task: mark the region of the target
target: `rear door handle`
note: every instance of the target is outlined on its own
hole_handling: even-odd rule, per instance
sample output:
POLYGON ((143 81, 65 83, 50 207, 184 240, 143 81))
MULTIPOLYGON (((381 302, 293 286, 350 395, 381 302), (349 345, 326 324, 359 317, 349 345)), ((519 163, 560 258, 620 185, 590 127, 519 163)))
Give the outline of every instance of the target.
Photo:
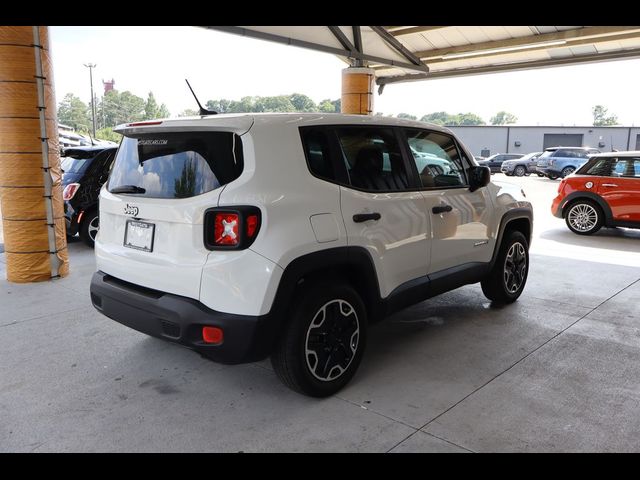
POLYGON ((450 212, 454 209, 451 205, 437 205, 439 206, 434 206, 431 211, 435 214, 450 212))
POLYGON ((381 214, 376 212, 373 213, 368 213, 354 214, 353 217, 353 221, 356 223, 361 223, 370 220, 378 221, 381 218, 381 214))
POLYGON ((616 184, 607 183, 603 183, 602 186, 605 187, 618 187, 618 185, 616 184))

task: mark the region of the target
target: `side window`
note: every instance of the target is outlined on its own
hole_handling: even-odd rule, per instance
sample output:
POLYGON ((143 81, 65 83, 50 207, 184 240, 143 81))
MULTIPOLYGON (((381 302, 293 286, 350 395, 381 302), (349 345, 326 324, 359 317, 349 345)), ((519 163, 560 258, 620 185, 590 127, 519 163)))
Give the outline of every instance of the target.
POLYGON ((407 129, 406 133, 409 146, 422 186, 428 188, 436 188, 462 186, 467 184, 463 165, 457 145, 452 137, 443 133, 424 130, 407 129))
POLYGON ((611 159, 605 158, 600 158, 584 173, 588 175, 605 176, 611 176, 611 169, 612 165, 611 163, 611 159))
POLYGON ((301 133, 304 150, 308 166, 312 174, 323 179, 331 181, 335 181, 335 174, 331 157, 328 137, 326 129, 316 128, 302 128, 301 133))
POLYGON ((387 128, 342 127, 336 129, 343 160, 348 173, 350 184, 354 187, 369 191, 403 191, 409 187, 408 177, 396 137, 393 129, 387 128))
POLYGON ((640 178, 640 159, 636 158, 621 158, 617 159, 614 159, 613 175, 620 177, 631 177, 640 178))
POLYGON ((576 151, 576 157, 579 158, 588 158, 588 153, 585 151, 576 151))

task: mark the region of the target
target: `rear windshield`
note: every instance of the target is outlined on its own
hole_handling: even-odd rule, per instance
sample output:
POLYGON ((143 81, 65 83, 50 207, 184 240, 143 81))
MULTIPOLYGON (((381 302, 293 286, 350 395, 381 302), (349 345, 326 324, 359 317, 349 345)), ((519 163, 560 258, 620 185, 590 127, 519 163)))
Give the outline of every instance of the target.
POLYGON ((118 151, 108 187, 109 191, 122 187, 139 187, 134 195, 155 198, 186 198, 209 192, 238 178, 243 168, 242 143, 239 137, 233 133, 219 132, 176 132, 172 133, 152 133, 124 138, 118 151))
POLYGON ((70 157, 63 157, 61 164, 61 167, 64 173, 72 173, 76 174, 82 172, 88 163, 88 159, 77 159, 70 157))

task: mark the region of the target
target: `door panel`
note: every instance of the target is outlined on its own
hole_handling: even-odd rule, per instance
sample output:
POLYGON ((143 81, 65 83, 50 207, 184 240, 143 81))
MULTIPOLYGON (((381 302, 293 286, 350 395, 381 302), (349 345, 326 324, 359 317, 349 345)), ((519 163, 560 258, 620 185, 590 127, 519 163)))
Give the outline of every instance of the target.
POLYGON ((626 159, 620 158, 618 161, 613 163, 611 176, 603 177, 599 183, 598 188, 598 193, 610 206, 614 220, 622 222, 640 222, 640 159, 636 159, 630 158, 626 159))
POLYGON ((391 291, 403 283, 426 275, 429 251, 427 238, 430 231, 429 216, 425 210, 425 202, 420 192, 368 193, 341 186, 341 206, 348 238, 348 246, 362 246, 370 253, 376 265, 377 275, 382 297, 388 296, 391 291), (353 218, 355 214, 380 213, 380 220, 369 220, 357 223, 353 218))
POLYGON ((482 188, 471 193, 467 188, 438 191, 422 191, 428 210, 431 214, 431 224, 432 232, 430 264, 427 272, 432 273, 469 262, 490 262, 496 240, 490 236, 490 226, 491 202, 486 188, 482 188), (441 213, 433 213, 433 206, 448 205, 452 207, 452 211, 441 213))

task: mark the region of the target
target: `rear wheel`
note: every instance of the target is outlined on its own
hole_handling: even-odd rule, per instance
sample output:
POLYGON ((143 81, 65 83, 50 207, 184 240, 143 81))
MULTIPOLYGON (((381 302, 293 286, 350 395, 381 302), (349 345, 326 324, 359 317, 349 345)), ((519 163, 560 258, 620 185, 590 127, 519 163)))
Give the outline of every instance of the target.
POLYGON ((539 176, 537 177, 544 177, 544 174, 542 173, 537 172, 535 173, 539 176))
POLYGON ((559 177, 553 174, 549 174, 548 177, 548 178, 552 180, 555 180, 559 177))
POLYGON ((89 246, 93 248, 95 243, 96 236, 98 232, 99 228, 99 214, 97 210, 93 210, 86 213, 80 228, 80 236, 83 241, 89 246))
POLYGON ((487 298, 497 303, 505 304, 514 302, 521 294, 525 286, 528 275, 529 258, 528 251, 528 243, 526 238, 520 231, 509 231, 503 240, 495 263, 490 273, 481 283, 482 291, 487 298))
POLYGON ((526 167, 522 166, 523 165, 517 165, 514 170, 514 174, 519 177, 521 177, 525 175, 526 171, 526 167))
POLYGON ((603 214, 601 209, 594 201, 586 200, 578 200, 573 203, 566 209, 565 218, 566 223, 569 229, 573 232, 580 235, 590 235, 600 230, 604 222, 603 214))
POLYGON ((275 372, 284 384, 297 392, 316 397, 324 397, 334 394, 349 382, 357 370, 365 348, 367 321, 365 307, 357 292, 348 284, 315 283, 305 289, 292 306, 290 318, 271 357, 271 362, 275 372))
POLYGON ((562 170, 561 174, 562 178, 564 178, 569 175, 575 171, 575 168, 573 167, 566 167, 562 170))

